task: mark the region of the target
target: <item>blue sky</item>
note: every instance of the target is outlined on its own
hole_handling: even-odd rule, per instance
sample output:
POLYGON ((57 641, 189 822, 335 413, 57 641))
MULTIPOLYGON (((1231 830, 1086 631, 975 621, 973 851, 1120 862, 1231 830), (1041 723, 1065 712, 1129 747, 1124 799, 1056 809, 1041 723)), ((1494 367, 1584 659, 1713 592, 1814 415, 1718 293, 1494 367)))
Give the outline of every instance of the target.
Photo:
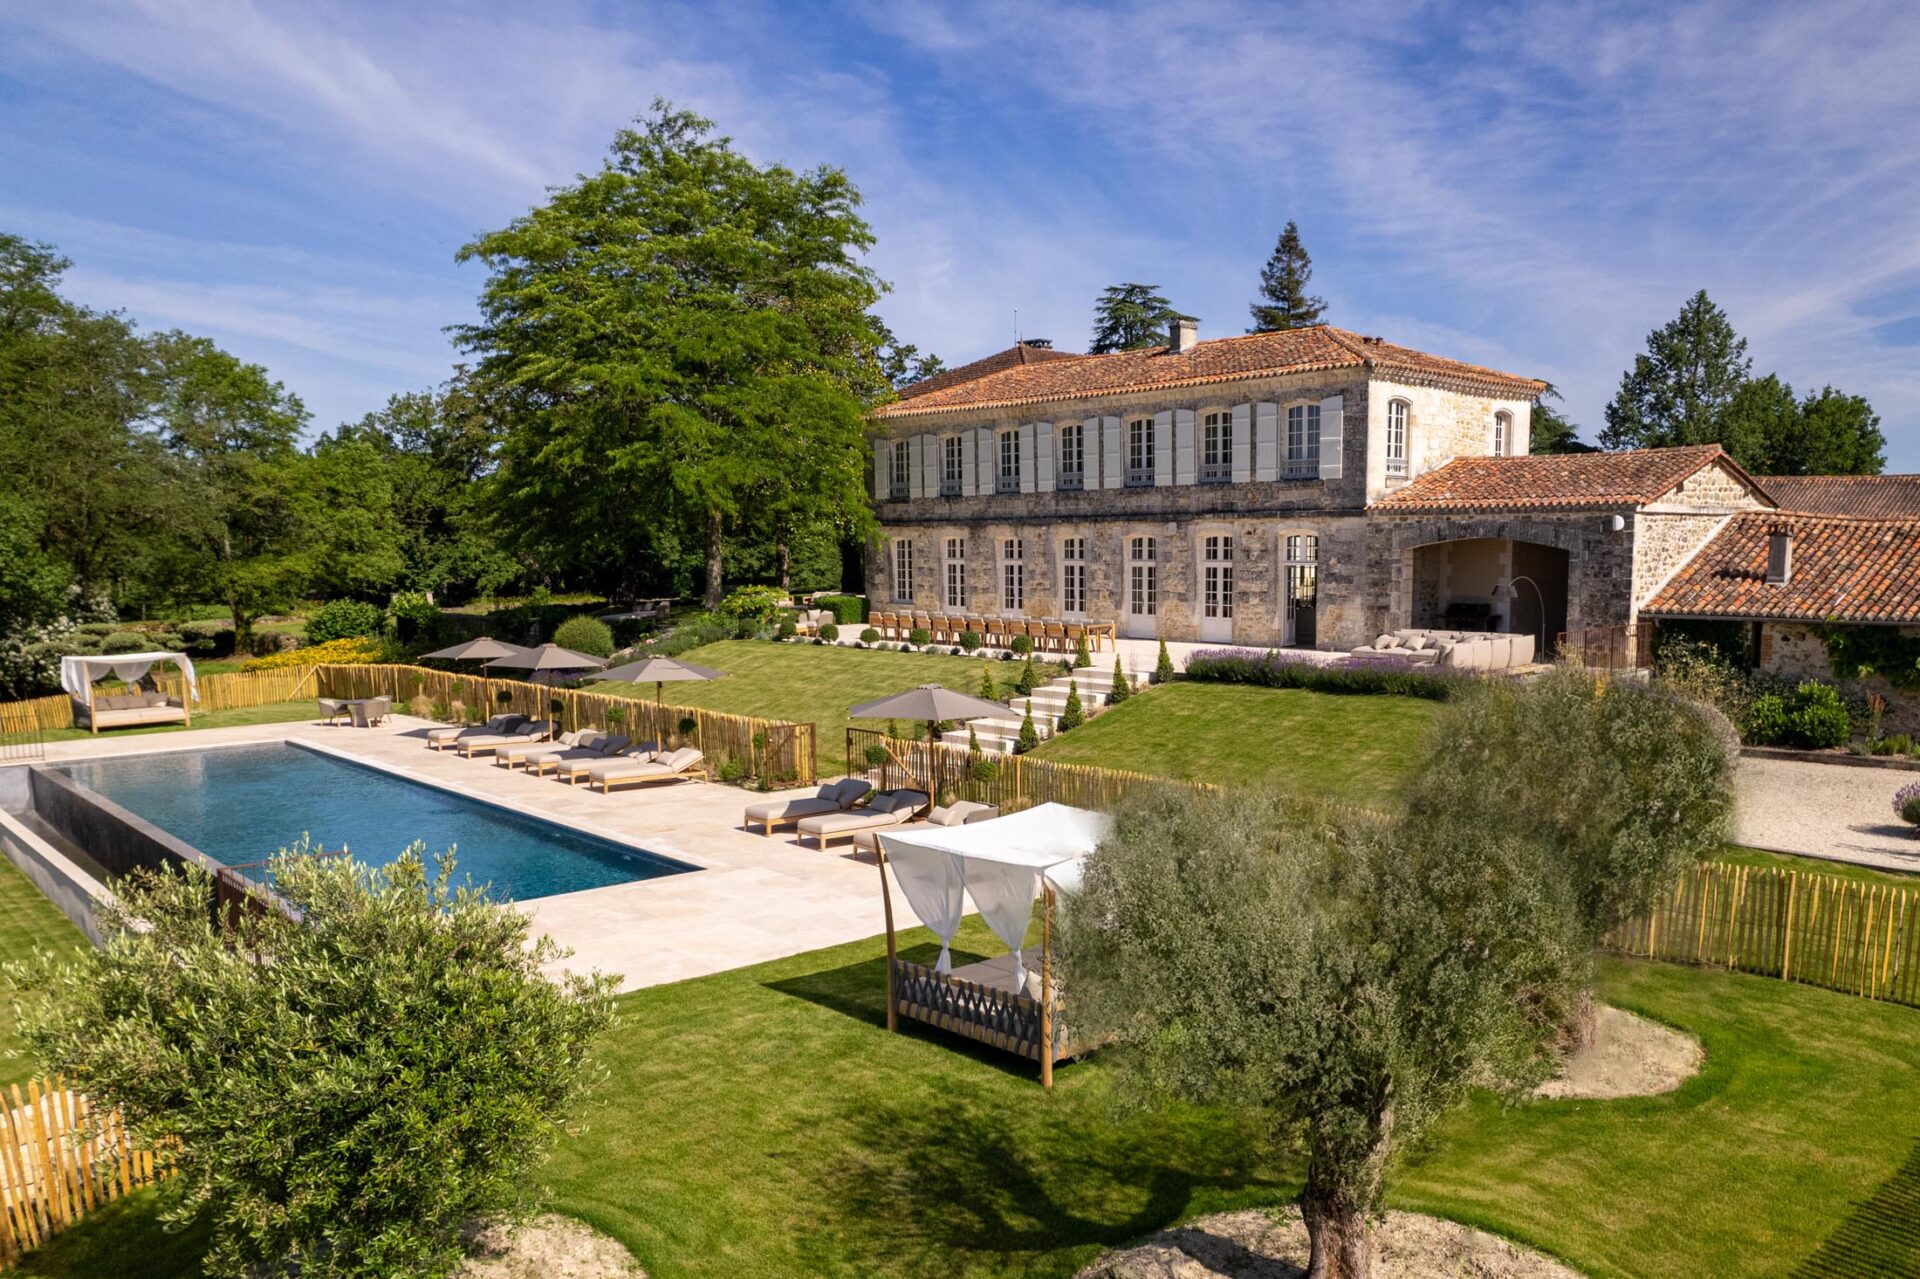
POLYGON ((1827 382, 1871 398, 1890 438, 1890 469, 1920 470, 1920 74, 1920 14, 1899 3, 1621 5, 1158 3, 567 4, 102 3, 0 2, 0 227, 57 243, 74 261, 69 291, 156 327, 185 327, 265 365, 307 401, 319 430, 444 377, 454 357, 442 329, 470 318, 481 276, 453 252, 598 161, 614 131, 661 95, 712 116, 757 158, 845 167, 866 195, 878 271, 895 286, 881 309, 900 336, 957 363, 1006 345, 1017 331, 1084 350, 1094 295, 1121 279, 1156 282, 1213 337, 1242 331, 1259 268, 1288 217, 1301 224, 1333 322, 1436 352, 1554 380, 1589 439, 1630 356, 1701 286, 1729 311, 1757 362, 1805 391, 1827 382))

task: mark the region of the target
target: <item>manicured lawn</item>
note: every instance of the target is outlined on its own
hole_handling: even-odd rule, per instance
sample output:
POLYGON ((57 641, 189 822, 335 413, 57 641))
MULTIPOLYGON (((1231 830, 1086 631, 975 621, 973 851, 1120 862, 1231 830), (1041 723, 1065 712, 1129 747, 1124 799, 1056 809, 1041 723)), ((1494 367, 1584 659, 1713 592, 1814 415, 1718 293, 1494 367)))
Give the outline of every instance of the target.
MULTIPOLYGON (((663 690, 665 702, 759 717, 813 722, 817 725, 821 772, 824 777, 844 771, 846 712, 851 705, 932 682, 973 694, 978 691, 983 667, 992 666, 997 683, 1011 682, 1015 664, 939 655, 748 641, 725 641, 690 650, 684 660, 728 672, 725 678, 709 682, 666 683, 663 690)), ((655 686, 603 681, 591 690, 652 699, 655 686)), ((884 721, 862 721, 860 727, 884 728, 884 721)), ((902 732, 917 731, 903 721, 902 732)))
MULTIPOLYGON (((1184 1217, 1236 1206, 1283 1202, 1296 1191, 1291 1162, 1270 1163, 1256 1132, 1218 1113, 1131 1114, 1114 1109, 1109 1062, 1098 1056, 1062 1069, 1052 1095, 1040 1091, 1030 1066, 920 1027, 892 1037, 883 1030, 883 944, 875 939, 626 996, 604 1051, 609 1086, 547 1171, 553 1208, 585 1218, 628 1243, 655 1279, 772 1279, 777 1276, 1068 1276, 1102 1250, 1184 1217)), ((1502 1107, 1488 1098, 1451 1118, 1394 1186, 1393 1203, 1471 1221, 1547 1249, 1594 1276, 1790 1276, 1835 1236, 1833 1274, 1915 1274, 1912 1237, 1870 1228, 1916 1174, 1900 1172, 1920 1144, 1920 1121, 1909 1102, 1920 1082, 1920 1012, 1758 978, 1653 964, 1606 963, 1600 975, 1603 998, 1696 1032, 1709 1050, 1704 1073, 1668 1097, 1502 1107)), ((24 1273, 133 1279, 183 1273, 178 1254, 146 1255, 151 1227, 138 1209, 86 1224, 24 1273)), ((973 954, 998 952, 975 920, 961 937, 973 954)), ((922 932, 909 940, 930 959, 922 932)))
POLYGON ((1920 874, 1896 871, 1887 871, 1819 858, 1780 853, 1734 845, 1729 845, 1719 860, 1741 865, 1792 870, 1807 873, 1823 874, 1854 881, 1885 884, 1908 889, 1920 889, 1920 874))
MULTIPOLYGON (((191 728, 195 730, 319 719, 315 700, 307 699, 246 708, 194 714, 191 728)), ((144 727, 104 730, 99 736, 103 738, 158 733, 174 733, 188 731, 187 726, 173 724, 144 727)), ((68 728, 47 731, 43 737, 47 741, 83 740, 93 735, 84 729, 68 728)))
MULTIPOLYGON (((0 856, 0 960, 23 960, 38 950, 86 944, 83 935, 11 862, 0 856)), ((0 976, 0 1085, 20 1082, 36 1073, 16 1034, 16 1023, 11 1001, 13 992, 9 981, 0 976)))
POLYGON ((1383 695, 1339 695, 1293 689, 1271 689, 1234 685, 1178 682, 1154 689, 1098 716, 1083 727, 1041 746, 1037 759, 1131 770, 1235 785, 1272 784, 1303 794, 1372 806, 1387 804, 1417 759, 1438 706, 1427 700, 1383 695))

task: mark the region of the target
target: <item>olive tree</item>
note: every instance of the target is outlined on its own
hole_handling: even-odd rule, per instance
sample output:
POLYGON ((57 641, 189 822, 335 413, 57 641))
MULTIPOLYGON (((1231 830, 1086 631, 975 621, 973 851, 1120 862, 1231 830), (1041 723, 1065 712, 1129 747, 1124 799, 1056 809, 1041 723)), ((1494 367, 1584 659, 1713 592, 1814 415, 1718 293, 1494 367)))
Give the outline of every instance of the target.
POLYGON ((1553 1038, 1584 970, 1569 902, 1528 845, 1493 837, 1470 822, 1389 824, 1346 821, 1269 795, 1161 793, 1123 809, 1062 914, 1063 981, 1079 1033, 1112 1039, 1125 1094, 1145 1103, 1176 1099, 1248 1108, 1267 1124, 1278 1149, 1304 1152, 1306 1176, 1300 1203, 1312 1246, 1312 1279, 1349 1279, 1371 1273, 1369 1225, 1396 1157, 1475 1084, 1523 1092, 1550 1070, 1553 1038))
POLYGON ((271 882, 291 909, 238 919, 224 930, 212 917, 208 876, 142 874, 121 882, 103 947, 68 961, 41 960, 19 987, 43 992, 22 1007, 22 1032, 45 1066, 77 1082, 100 1106, 120 1108, 139 1143, 166 1149, 175 1172, 165 1181, 173 1221, 203 1216, 211 1225, 210 1275, 292 1271, 308 1278, 445 1276, 459 1260, 462 1228, 479 1214, 517 1216, 530 1205, 531 1176, 589 1077, 587 1046, 611 1018, 612 978, 544 975, 559 953, 549 938, 530 943, 528 917, 452 880, 451 853, 429 867, 418 844, 385 869, 296 849, 272 862, 271 882))

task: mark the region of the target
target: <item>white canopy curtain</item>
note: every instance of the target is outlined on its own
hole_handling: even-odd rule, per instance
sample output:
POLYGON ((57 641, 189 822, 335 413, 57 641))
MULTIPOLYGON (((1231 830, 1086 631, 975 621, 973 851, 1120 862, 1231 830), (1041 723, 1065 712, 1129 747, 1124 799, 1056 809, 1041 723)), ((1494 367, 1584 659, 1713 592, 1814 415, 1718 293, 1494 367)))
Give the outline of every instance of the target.
POLYGON ((933 827, 908 834, 880 834, 886 860, 916 916, 942 940, 937 973, 950 972, 950 946, 964 911, 963 892, 970 896, 991 929, 1013 951, 1016 987, 1024 990, 1026 975, 1021 950, 1043 880, 1059 891, 1072 891, 1079 883, 1080 863, 1112 828, 1111 816, 1052 802, 999 818, 955 827, 933 827))
POLYGON ((193 664, 186 654, 173 652, 150 652, 116 655, 62 657, 60 686, 75 697, 84 697, 89 684, 112 675, 130 684, 145 676, 156 663, 174 662, 182 672, 188 699, 197 701, 197 684, 193 664))

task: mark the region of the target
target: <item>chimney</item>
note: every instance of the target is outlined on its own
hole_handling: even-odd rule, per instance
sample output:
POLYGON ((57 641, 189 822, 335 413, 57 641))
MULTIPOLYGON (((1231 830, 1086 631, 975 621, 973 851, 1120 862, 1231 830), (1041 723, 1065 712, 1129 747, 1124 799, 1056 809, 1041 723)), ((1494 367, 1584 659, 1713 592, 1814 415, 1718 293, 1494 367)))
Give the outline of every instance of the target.
POLYGON ((1188 316, 1174 316, 1170 322, 1169 337, 1169 354, 1184 354, 1191 350, 1198 342, 1198 324, 1195 318, 1188 316))
POLYGON ((1790 526, 1780 525, 1768 530, 1768 552, 1765 583, 1774 586, 1785 586, 1789 584, 1792 574, 1792 534, 1790 526))
POLYGON ((1050 350, 1054 347, 1052 340, 1047 338, 1025 338, 1021 340, 1021 345, 1030 348, 1040 350, 1050 350))

